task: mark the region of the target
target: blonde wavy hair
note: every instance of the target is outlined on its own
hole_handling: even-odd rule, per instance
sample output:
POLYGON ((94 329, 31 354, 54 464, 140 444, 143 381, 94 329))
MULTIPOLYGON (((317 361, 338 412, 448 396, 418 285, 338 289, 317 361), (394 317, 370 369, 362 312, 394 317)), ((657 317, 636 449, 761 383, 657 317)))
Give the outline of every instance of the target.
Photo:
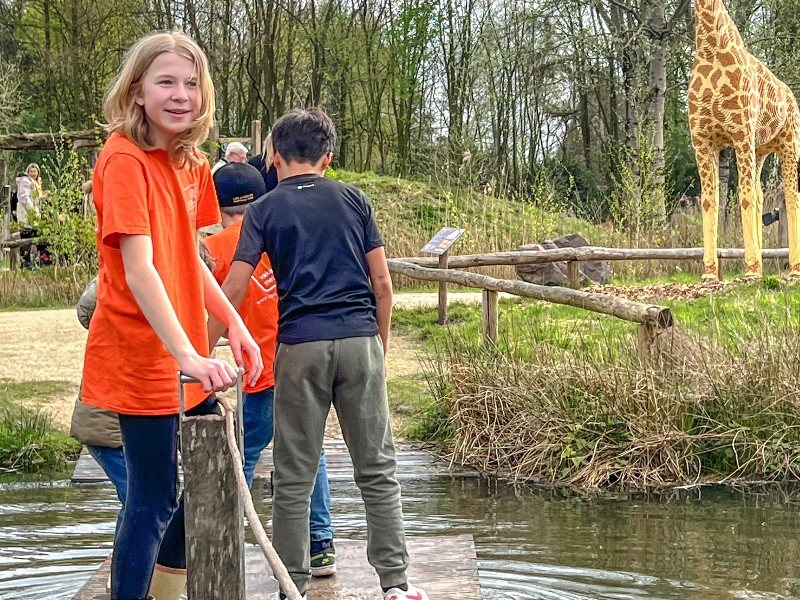
POLYGON ((265 171, 269 170, 273 162, 274 158, 274 149, 272 141, 272 135, 271 130, 265 138, 263 144, 263 154, 265 167, 265 171))
POLYGON ((168 149, 171 161, 181 168, 187 164, 200 164, 206 159, 198 147, 208 138, 208 132, 213 123, 215 108, 214 88, 210 75, 207 58, 197 43, 180 31, 153 32, 142 38, 130 48, 115 79, 111 85, 104 99, 103 109, 106 122, 105 129, 110 133, 119 132, 145 151, 157 149, 151 138, 148 121, 144 109, 135 102, 142 77, 156 57, 166 52, 172 52, 193 62, 196 70, 197 87, 200 92, 200 104, 197 117, 189 128, 175 138, 168 149))

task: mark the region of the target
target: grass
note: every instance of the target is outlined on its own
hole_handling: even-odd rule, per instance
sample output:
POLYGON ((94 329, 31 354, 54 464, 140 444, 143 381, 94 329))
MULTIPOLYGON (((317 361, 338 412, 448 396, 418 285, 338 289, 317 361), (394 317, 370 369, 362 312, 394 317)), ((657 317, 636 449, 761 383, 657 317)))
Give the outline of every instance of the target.
POLYGON ((9 472, 27 472, 62 471, 67 467, 67 462, 76 459, 82 446, 66 433, 55 428, 49 415, 41 410, 26 408, 22 404, 30 401, 45 402, 62 394, 73 386, 68 382, 57 381, 17 382, 0 378, 0 453, 0 471, 9 472))
POLYGON ((774 278, 733 286, 709 298, 659 301, 671 307, 679 325, 659 340, 659 360, 643 365, 635 350, 636 326, 616 319, 534 301, 500 300, 500 338, 496 347, 486 347, 481 341, 480 307, 462 305, 451 307, 455 320, 445 329, 436 326, 436 309, 396 310, 394 319, 398 332, 415 335, 434 357, 425 373, 435 401, 426 407, 417 430, 447 444, 457 460, 501 477, 583 487, 647 489, 709 481, 795 480, 800 474, 800 370, 796 365, 800 350, 800 299, 795 289, 774 278))
POLYGON ((46 308, 61 308, 74 306, 89 282, 96 274, 96 266, 75 266, 73 267, 48 267, 32 270, 12 270, 0 271, 0 310, 12 310, 46 308))

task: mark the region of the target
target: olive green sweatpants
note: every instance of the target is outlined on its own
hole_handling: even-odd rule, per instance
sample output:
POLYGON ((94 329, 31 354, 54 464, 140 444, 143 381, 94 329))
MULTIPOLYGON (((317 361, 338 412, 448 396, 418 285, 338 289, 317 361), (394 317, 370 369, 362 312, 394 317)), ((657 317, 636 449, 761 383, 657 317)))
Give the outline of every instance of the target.
POLYGON ((305 593, 310 574, 309 543, 310 496, 313 488, 322 447, 326 420, 332 403, 336 411, 342 432, 354 466, 354 477, 365 505, 367 525, 367 552, 369 563, 375 568, 383 588, 405 583, 408 558, 405 542, 400 486, 396 479, 396 459, 389 420, 383 349, 380 338, 375 336, 279 345, 275 359, 274 449, 273 544, 301 593, 305 593))

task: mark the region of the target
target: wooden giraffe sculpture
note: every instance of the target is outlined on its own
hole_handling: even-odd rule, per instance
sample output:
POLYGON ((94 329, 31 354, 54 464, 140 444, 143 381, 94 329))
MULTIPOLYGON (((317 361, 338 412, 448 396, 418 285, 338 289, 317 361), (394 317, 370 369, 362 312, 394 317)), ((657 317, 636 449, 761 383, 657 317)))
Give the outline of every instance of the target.
POLYGON ((737 28, 721 0, 695 0, 696 47, 689 89, 689 119, 691 136, 701 183, 701 199, 704 236, 704 279, 719 279, 717 244, 719 189, 719 153, 723 146, 730 145, 735 150, 739 177, 739 198, 742 216, 746 271, 747 275, 762 276, 762 226, 763 194, 760 184, 760 174, 766 157, 774 151, 778 154, 782 167, 787 214, 782 216, 788 222, 789 262, 792 276, 800 276, 800 233, 797 216, 797 161, 800 154, 800 114, 796 100, 788 86, 782 82, 761 62, 749 54, 737 28))

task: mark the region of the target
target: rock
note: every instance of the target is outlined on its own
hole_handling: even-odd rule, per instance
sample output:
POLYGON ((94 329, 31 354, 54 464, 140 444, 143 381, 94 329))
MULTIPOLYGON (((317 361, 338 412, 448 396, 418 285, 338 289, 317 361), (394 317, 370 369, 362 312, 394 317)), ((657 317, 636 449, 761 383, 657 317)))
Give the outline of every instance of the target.
MULTIPOLYGON (((569 282, 567 274, 567 264, 565 260, 560 262, 526 265, 517 265, 516 271, 519 278, 527 282, 542 285, 567 286, 569 282)), ((608 282, 612 275, 612 270, 608 261, 587 261, 579 263, 581 282, 600 284, 608 282)), ((529 244, 520 246, 518 250, 533 251, 560 248, 574 248, 592 245, 580 234, 574 233, 556 239, 544 241, 538 244, 529 244)))

